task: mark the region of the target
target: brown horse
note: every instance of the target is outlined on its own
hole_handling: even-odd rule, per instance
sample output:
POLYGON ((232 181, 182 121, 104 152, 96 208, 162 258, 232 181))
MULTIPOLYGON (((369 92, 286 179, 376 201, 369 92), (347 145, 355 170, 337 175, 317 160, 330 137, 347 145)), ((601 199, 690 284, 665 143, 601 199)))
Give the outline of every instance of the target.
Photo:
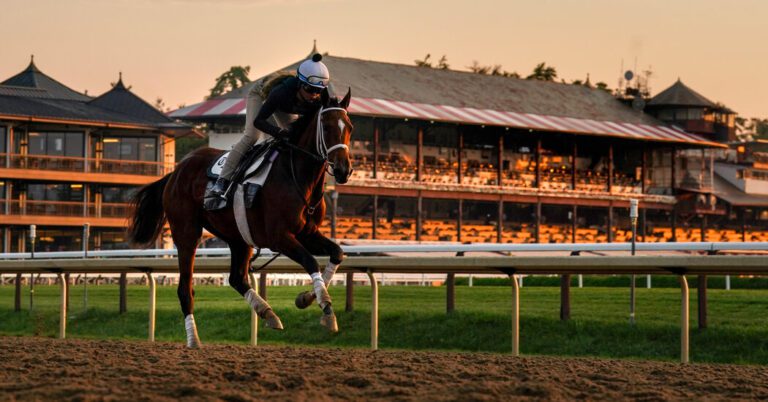
MULTIPOLYGON (((253 245, 279 252, 300 264, 313 279, 313 293, 298 295, 297 305, 307 306, 316 298, 322 310, 321 324, 334 332, 338 330, 327 287, 344 256, 340 247, 317 231, 325 214, 325 202, 322 195, 324 176, 329 168, 338 184, 346 183, 352 171, 348 146, 353 128, 346 111, 351 97, 350 90, 340 103, 324 91, 321 98, 321 106, 314 116, 306 116, 293 124, 294 138, 278 147, 280 151, 272 166, 270 174, 246 215, 253 245), (313 255, 330 255, 330 261, 322 272, 313 255)), ((178 254, 180 279, 177 293, 185 319, 188 347, 201 346, 193 315, 194 294, 192 280, 195 253, 204 229, 226 242, 231 251, 230 285, 240 293, 269 327, 282 330, 282 324, 267 302, 252 289, 247 280, 249 264, 253 249, 239 232, 232 206, 216 211, 203 210, 203 197, 208 180, 206 170, 224 151, 205 148, 192 153, 181 161, 173 172, 139 190, 133 200, 134 208, 128 233, 129 239, 135 244, 145 246, 152 245, 161 232, 167 219, 178 254)))

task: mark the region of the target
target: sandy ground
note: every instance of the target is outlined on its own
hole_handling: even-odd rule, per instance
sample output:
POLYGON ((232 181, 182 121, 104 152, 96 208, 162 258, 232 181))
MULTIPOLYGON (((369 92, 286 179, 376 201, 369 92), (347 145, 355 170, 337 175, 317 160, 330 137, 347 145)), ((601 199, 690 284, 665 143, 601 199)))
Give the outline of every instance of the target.
POLYGON ((35 338, 0 337, 0 400, 220 400, 233 401, 264 400, 316 401, 331 400, 492 400, 527 399, 547 400, 586 399, 681 400, 768 399, 768 368, 757 366, 715 365, 576 358, 534 357, 515 358, 507 355, 493 354, 393 351, 372 352, 360 349, 322 349, 290 347, 252 347, 237 345, 206 345, 202 350, 188 350, 180 343, 153 343, 134 341, 66 340, 35 338))

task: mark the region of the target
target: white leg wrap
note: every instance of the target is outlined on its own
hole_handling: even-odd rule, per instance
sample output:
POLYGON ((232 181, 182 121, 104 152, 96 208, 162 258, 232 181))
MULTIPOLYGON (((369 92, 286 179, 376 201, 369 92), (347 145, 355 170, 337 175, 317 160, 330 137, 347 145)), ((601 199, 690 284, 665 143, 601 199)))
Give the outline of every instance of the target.
POLYGON ((245 300, 249 303, 253 310, 258 314, 263 314, 267 310, 271 308, 269 304, 253 289, 249 289, 244 296, 245 300))
POLYGON ((193 316, 194 315, 190 314, 185 317, 185 325, 187 340, 187 346, 190 348, 200 348, 201 344, 197 331, 196 324, 193 316))
POLYGON ((322 278, 326 286, 329 286, 331 281, 332 280, 334 275, 340 264, 333 264, 333 263, 329 261, 324 270, 322 274, 322 278))
POLYGON ((313 289, 316 296, 316 299, 321 309, 325 307, 330 300, 330 296, 329 295, 324 281, 320 273, 312 273, 311 276, 313 280, 313 289))

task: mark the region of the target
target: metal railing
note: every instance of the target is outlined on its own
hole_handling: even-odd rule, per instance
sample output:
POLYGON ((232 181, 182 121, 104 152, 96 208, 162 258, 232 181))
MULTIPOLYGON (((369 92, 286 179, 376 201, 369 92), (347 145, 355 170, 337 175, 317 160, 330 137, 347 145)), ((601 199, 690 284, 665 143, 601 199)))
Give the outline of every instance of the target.
POLYGON ((15 168, 37 170, 47 170, 81 172, 100 173, 129 174, 151 176, 162 176, 173 171, 175 163, 126 160, 119 160, 95 158, 73 157, 26 154, 9 154, 9 168, 15 168))
MULTIPOLYGON (((452 244, 430 245, 369 245, 343 246, 345 253, 350 255, 339 268, 339 272, 362 272, 368 275, 372 291, 371 324, 371 348, 378 349, 378 284, 377 273, 466 273, 473 274, 502 273, 510 276, 512 287, 512 353, 519 356, 519 324, 520 292, 518 276, 522 274, 665 274, 678 276, 681 288, 681 327, 680 360, 686 364, 689 359, 689 289, 686 275, 731 274, 768 275, 768 259, 763 255, 712 255, 724 251, 768 251, 768 243, 636 243, 636 251, 682 251, 701 252, 705 255, 673 255, 573 256, 585 251, 631 252, 632 244, 452 244), (532 251, 569 252, 572 256, 470 256, 465 253, 478 252, 528 252, 532 251), (387 253, 416 253, 451 252, 450 256, 361 256, 356 254, 387 253)), ((173 258, 157 258, 174 256, 177 250, 116 250, 108 251, 35 253, 34 258, 28 253, 0 254, 0 273, 53 273, 58 276, 62 294, 60 305, 60 337, 65 338, 67 318, 66 297, 68 284, 62 276, 66 273, 117 273, 140 272, 146 275, 150 287, 149 340, 154 341, 156 306, 156 288, 153 274, 177 272, 177 261, 173 258)), ((209 257, 196 259, 196 273, 229 273, 228 249, 198 249, 198 255, 209 257)), ((260 272, 280 273, 302 272, 304 268, 283 256, 260 272)), ((252 314, 251 343, 255 345, 257 338, 257 316, 252 314)), ((253 266, 261 266, 271 257, 263 256, 253 262, 253 266)), ((255 276, 251 274, 251 283, 256 284, 255 276)), ((325 264, 328 258, 320 258, 320 263, 325 264)))

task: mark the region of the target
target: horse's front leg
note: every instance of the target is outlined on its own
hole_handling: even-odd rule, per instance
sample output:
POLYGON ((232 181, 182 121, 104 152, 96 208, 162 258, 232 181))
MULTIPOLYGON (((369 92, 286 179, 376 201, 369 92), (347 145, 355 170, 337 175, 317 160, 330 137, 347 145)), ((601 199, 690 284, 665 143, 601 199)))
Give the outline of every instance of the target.
POLYGON ((247 279, 250 258, 252 254, 252 249, 246 244, 242 242, 231 242, 229 245, 231 252, 231 266, 229 279, 229 283, 237 292, 241 294, 260 318, 264 319, 267 327, 282 331, 283 327, 280 319, 272 309, 268 302, 261 297, 248 283, 247 279))
MULTIPOLYGON (((318 230, 310 234, 301 236, 297 238, 304 247, 314 255, 330 255, 329 261, 322 273, 322 277, 326 287, 330 286, 332 280, 334 275, 345 256, 340 246, 331 240, 322 235, 318 230)), ((303 309, 311 305, 314 301, 316 297, 314 292, 305 291, 296 296, 295 304, 298 308, 303 309)))
POLYGON ((332 308, 332 302, 322 275, 319 271, 318 263, 309 251, 292 235, 288 235, 281 240, 278 244, 277 250, 294 261, 300 264, 310 276, 313 282, 313 292, 323 313, 321 320, 321 324, 326 327, 332 332, 338 332, 338 327, 336 317, 332 308))

